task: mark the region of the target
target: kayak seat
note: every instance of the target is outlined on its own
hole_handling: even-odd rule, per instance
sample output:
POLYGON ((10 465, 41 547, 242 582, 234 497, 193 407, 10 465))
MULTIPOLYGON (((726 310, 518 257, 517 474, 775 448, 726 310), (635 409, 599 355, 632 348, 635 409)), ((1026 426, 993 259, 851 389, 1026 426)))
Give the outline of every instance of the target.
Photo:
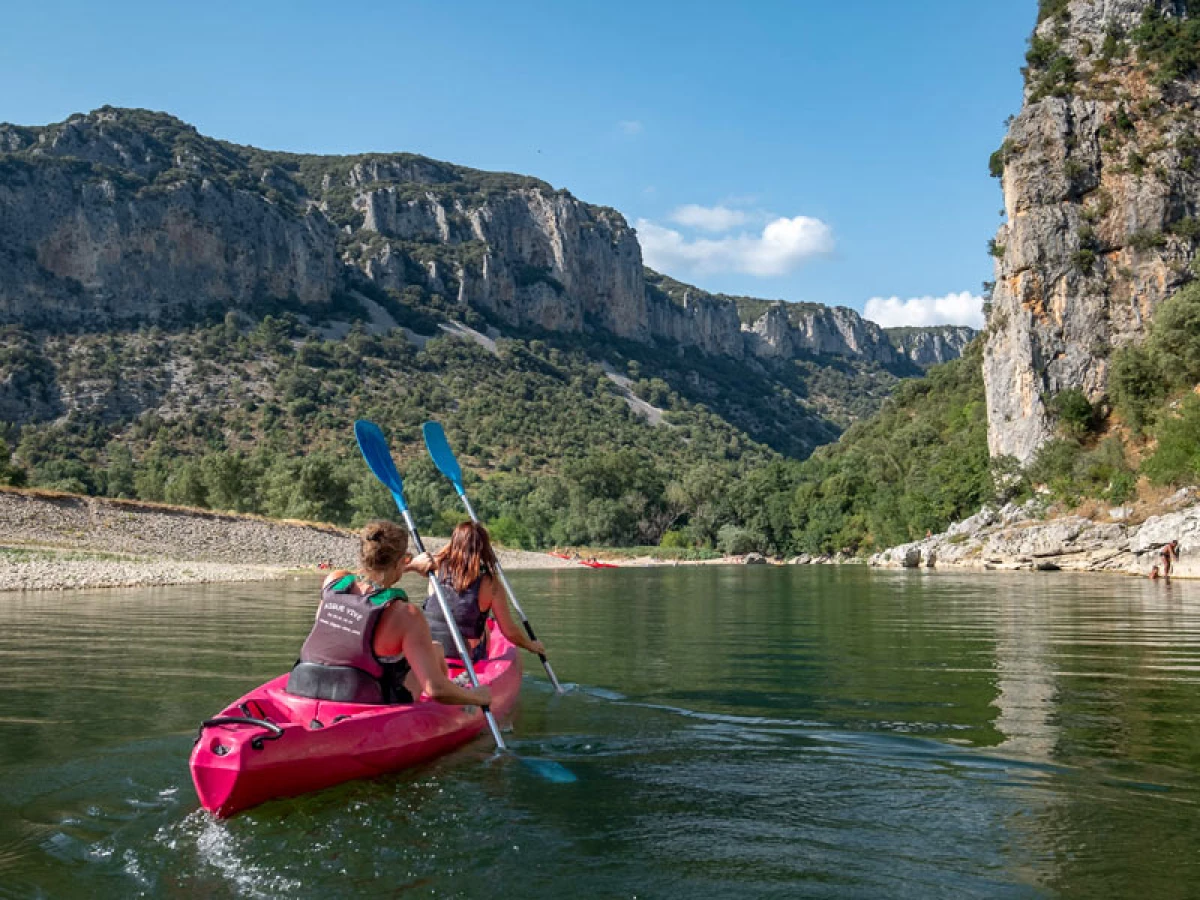
POLYGON ((367 673, 351 666, 335 666, 312 663, 298 662, 290 673, 286 688, 287 693, 306 698, 351 703, 380 704, 384 702, 379 682, 367 673))

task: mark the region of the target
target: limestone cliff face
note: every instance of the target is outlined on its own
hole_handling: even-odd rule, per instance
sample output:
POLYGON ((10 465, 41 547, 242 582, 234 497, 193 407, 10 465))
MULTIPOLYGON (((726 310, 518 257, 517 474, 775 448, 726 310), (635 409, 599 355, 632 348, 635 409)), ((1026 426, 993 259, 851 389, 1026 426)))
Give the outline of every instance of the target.
POLYGON ((792 357, 801 352, 857 357, 885 365, 895 364, 898 356, 881 327, 864 319, 852 310, 842 307, 831 308, 812 304, 785 304, 780 302, 772 304, 746 328, 752 337, 752 346, 758 355, 792 357))
POLYGON ((695 346, 711 354, 743 358, 746 350, 736 305, 700 291, 686 291, 678 303, 649 291, 648 300, 649 329, 655 337, 685 346, 695 346))
POLYGON ((888 367, 911 365, 922 370, 958 358, 978 332, 967 326, 943 326, 883 328, 846 307, 827 307, 815 304, 787 304, 776 301, 744 327, 752 352, 759 356, 791 358, 802 353, 844 356, 888 367))
POLYGON ((107 108, 41 129, 0 125, 0 250, 8 264, 0 286, 0 322, 100 328, 125 321, 168 320, 201 310, 244 307, 267 298, 303 308, 325 304, 364 276, 386 290, 416 289, 418 299, 432 295, 492 314, 503 323, 577 332, 587 325, 638 341, 651 339, 637 236, 618 213, 581 202, 534 179, 473 171, 404 154, 358 159, 291 156, 220 144, 167 115, 107 108))
POLYGON ((885 329, 845 307, 828 307, 813 303, 790 303, 708 293, 646 269, 650 332, 653 336, 739 358, 749 356, 764 359, 793 359, 800 355, 834 355, 883 366, 908 365, 924 368, 957 358, 976 333, 972 328, 955 326, 885 329))
POLYGON ((484 310, 509 323, 558 331, 581 331, 586 323, 621 336, 645 341, 649 336, 640 249, 634 233, 618 214, 581 203, 566 193, 527 189, 514 190, 477 205, 457 199, 446 200, 431 192, 415 199, 403 200, 403 189, 387 187, 361 192, 352 202, 363 214, 363 236, 378 235, 387 240, 358 257, 364 273, 392 290, 415 284, 442 293, 452 286, 458 303, 484 310), (397 252, 393 241, 439 244, 459 250, 458 259, 448 267, 433 262, 413 267, 403 250, 397 252))
POLYGON ((167 156, 128 133, 109 134, 105 115, 92 122, 72 120, 56 132, 23 130, 0 125, 0 146, 26 152, 0 159, 0 259, 4 260, 4 277, 0 279, 0 322, 92 326, 163 316, 191 305, 214 303, 235 308, 260 296, 291 298, 300 304, 327 301, 338 280, 333 230, 323 216, 287 213, 255 194, 233 189, 222 179, 207 178, 203 166, 167 156), (174 165, 195 165, 195 175, 139 190, 146 180, 170 171, 174 165))
POLYGON ((919 367, 926 368, 958 358, 977 333, 974 329, 966 326, 932 326, 925 327, 891 328, 884 330, 889 340, 900 354, 919 367))
POLYGON ((339 299, 374 287, 381 302, 442 310, 483 313, 498 324, 560 332, 599 331, 642 343, 658 341, 726 356, 789 359, 801 354, 841 356, 885 366, 942 359, 952 352, 953 340, 912 353, 852 310, 711 294, 644 269, 636 234, 617 211, 587 204, 534 178, 473 170, 404 153, 333 158, 277 153, 215 141, 167 114, 107 108, 44 127, 0 126, 0 324, 92 329, 146 322, 177 322, 214 310, 284 308, 301 313, 338 308, 339 299))
POLYGON ((1052 432, 1046 402, 1061 390, 1080 387, 1093 402, 1102 399, 1107 387, 1107 356, 1112 349, 1140 339, 1157 306, 1193 276, 1189 268, 1200 232, 1199 85, 1194 76, 1176 77, 1154 48, 1167 36, 1180 35, 1188 4, 1171 0, 1072 0, 1059 4, 1043 3, 1043 15, 1031 40, 1024 105, 993 161, 993 172, 1001 167, 1006 220, 995 235, 995 285, 984 352, 990 452, 1028 462, 1052 432))

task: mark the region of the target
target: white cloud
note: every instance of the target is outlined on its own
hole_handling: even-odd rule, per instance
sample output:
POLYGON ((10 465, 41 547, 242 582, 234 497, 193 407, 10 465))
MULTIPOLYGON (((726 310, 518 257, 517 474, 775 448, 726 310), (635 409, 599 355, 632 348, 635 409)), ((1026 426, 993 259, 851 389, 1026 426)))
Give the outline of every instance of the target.
POLYGON ((865 304, 864 317, 884 327, 942 325, 940 324, 965 325, 978 329, 983 328, 982 297, 965 291, 938 297, 927 296, 903 300, 895 296, 889 298, 873 297, 865 304))
POLYGON ((732 272, 764 277, 787 274, 809 259, 832 252, 834 244, 831 228, 822 221, 805 215, 791 218, 781 217, 769 222, 758 235, 744 233, 716 238, 689 239, 679 232, 644 219, 637 220, 637 227, 645 260, 650 267, 669 272, 713 273, 732 272))
POLYGON ((707 207, 695 204, 688 204, 676 209, 669 217, 672 221, 690 228, 711 232, 725 232, 735 227, 745 224, 749 219, 749 214, 742 210, 733 209, 722 205, 707 207))
POLYGON ((642 122, 635 120, 623 120, 617 123, 618 129, 626 135, 633 136, 641 133, 644 127, 642 122))

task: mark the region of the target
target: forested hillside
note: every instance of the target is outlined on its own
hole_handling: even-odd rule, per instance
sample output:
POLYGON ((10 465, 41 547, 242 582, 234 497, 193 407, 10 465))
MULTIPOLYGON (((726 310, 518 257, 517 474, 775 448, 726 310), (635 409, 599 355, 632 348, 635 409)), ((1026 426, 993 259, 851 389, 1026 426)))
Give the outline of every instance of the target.
MULTIPOLYGON (((655 540, 654 492, 638 488, 634 478, 654 484, 705 460, 743 468, 775 455, 705 409, 671 394, 663 382, 641 381, 649 398, 670 408, 661 412, 627 392, 581 349, 552 348, 539 341, 499 341, 490 348, 468 338, 444 335, 418 345, 399 329, 375 336, 358 327, 339 340, 326 340, 290 316, 268 317, 243 332, 231 317, 219 325, 169 333, 152 329, 118 334, 35 338, 9 331, 0 359, 7 376, 62 417, 15 430, 16 459, 31 485, 344 523, 388 512, 391 500, 373 485, 354 448, 350 425, 363 416, 383 423, 405 463, 414 508, 428 516, 454 506, 448 493, 436 511, 426 493, 436 480, 419 447, 419 424, 430 417, 442 421, 468 469, 489 476, 479 502, 486 511, 519 500, 528 511, 542 503, 565 530, 557 539, 628 542, 655 540), (585 471, 603 469, 613 458, 620 485, 592 484, 576 522, 561 514, 560 486, 586 482, 585 471)), ((522 517, 537 541, 552 540, 543 520, 527 511, 522 517)))
MULTIPOLYGON (((903 382, 877 414, 852 426, 836 444, 821 448, 806 461, 775 461, 753 469, 705 513, 727 524, 719 542, 724 550, 738 552, 754 549, 776 554, 861 554, 913 539, 975 511, 984 502, 996 498, 997 484, 988 454, 979 341, 974 342, 962 358, 932 369, 925 378, 903 382)), ((687 540, 699 537, 685 530, 687 540)), ((1006 491, 1021 489, 1011 483, 1006 491)))
MULTIPOLYGON (((391 512, 391 501, 368 474, 353 444, 350 425, 358 417, 374 418, 391 434, 415 514, 439 531, 460 517, 457 499, 425 457, 418 428, 428 417, 441 421, 463 462, 478 509, 510 546, 543 547, 558 544, 659 544, 773 552, 859 550, 903 540, 961 514, 986 496, 989 483, 978 351, 902 385, 878 416, 852 427, 841 443, 799 463, 748 437, 729 418, 754 418, 780 426, 779 406, 796 399, 768 375, 695 353, 658 360, 653 354, 625 355, 611 341, 594 345, 554 338, 492 340, 468 328, 428 339, 397 329, 374 335, 361 322, 336 339, 290 315, 263 318, 251 327, 232 313, 213 325, 169 332, 154 328, 96 335, 35 335, 7 328, 0 363, 5 382, 36 404, 44 421, 8 430, 16 452, 0 470, 0 480, 65 490, 351 524, 391 512), (693 399, 703 390, 711 392, 712 405, 693 399)), ((827 365, 816 370, 830 402, 888 388, 827 365)))
POLYGON ((439 523, 457 516, 456 505, 422 457, 417 428, 427 418, 442 420, 477 486, 478 505, 508 541, 522 545, 676 543, 711 547, 754 515, 765 482, 745 480, 762 467, 803 458, 879 407, 900 380, 960 351, 970 331, 932 328, 893 337, 852 310, 712 294, 643 268, 635 232, 615 210, 585 204, 535 178, 478 171, 405 153, 329 157, 279 153, 213 140, 167 114, 107 107, 48 126, 0 126, 0 466, 0 482, 351 524, 390 510, 390 503, 365 474, 349 436, 354 418, 375 418, 393 436, 419 514, 439 523))

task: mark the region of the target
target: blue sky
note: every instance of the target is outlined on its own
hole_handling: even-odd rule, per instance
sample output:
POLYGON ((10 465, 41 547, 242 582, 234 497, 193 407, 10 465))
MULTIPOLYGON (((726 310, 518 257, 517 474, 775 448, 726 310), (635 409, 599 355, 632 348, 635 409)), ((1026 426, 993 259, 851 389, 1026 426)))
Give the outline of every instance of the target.
POLYGON ((1001 193, 987 173, 987 157, 1003 138, 1005 117, 1020 110, 1022 53, 1036 17, 1036 0, 915 0, 909 3, 746 2, 453 2, 152 4, 9 0, 0 44, 0 121, 40 125, 106 104, 167 110, 215 137, 272 149, 326 153, 404 150, 468 165, 535 175, 590 202, 618 208, 639 230, 649 265, 710 290, 864 308, 887 323, 963 320, 976 324, 981 282, 992 277, 985 245, 1000 221, 1001 193))

